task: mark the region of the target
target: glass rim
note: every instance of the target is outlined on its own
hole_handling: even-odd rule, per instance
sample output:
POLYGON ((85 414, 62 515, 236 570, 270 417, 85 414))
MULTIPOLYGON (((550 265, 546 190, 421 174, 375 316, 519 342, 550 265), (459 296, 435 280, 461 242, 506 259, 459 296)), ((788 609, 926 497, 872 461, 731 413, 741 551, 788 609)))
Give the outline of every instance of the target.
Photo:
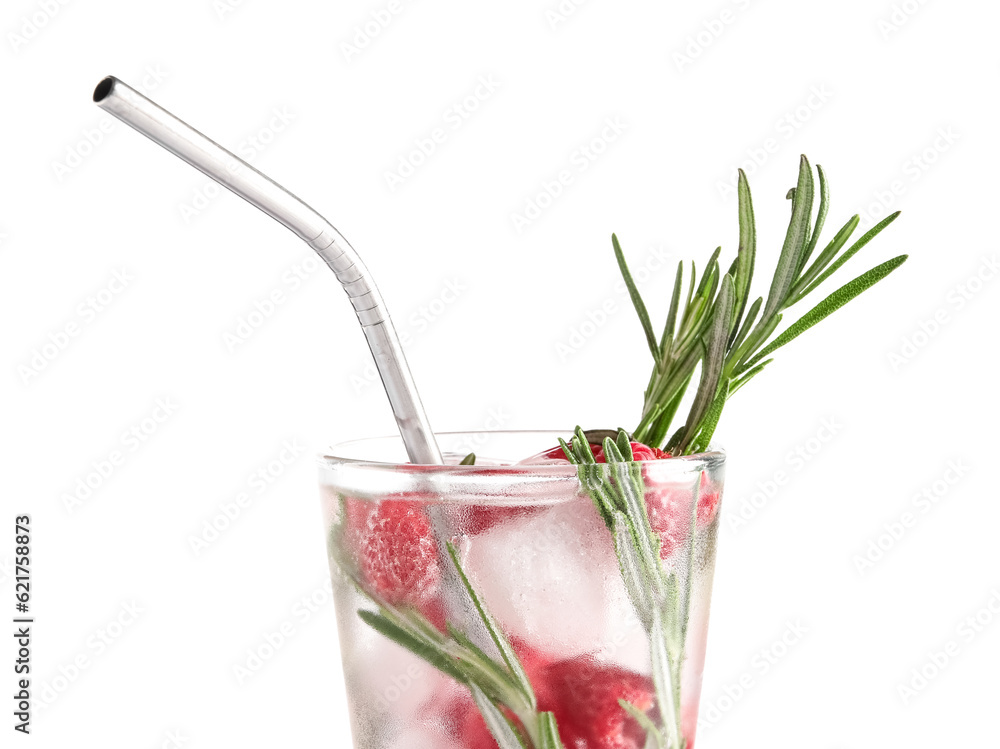
MULTIPOLYGON (((436 498, 440 501, 488 501, 499 504, 552 503, 581 493, 577 466, 569 463, 520 464, 516 463, 456 465, 461 456, 458 452, 446 452, 453 462, 442 465, 413 464, 342 455, 382 444, 401 451, 402 443, 398 434, 390 437, 363 438, 338 443, 318 456, 322 484, 354 497, 417 496, 436 498)), ((638 461, 644 466, 644 473, 651 481, 672 483, 693 481, 704 471, 712 472, 725 466, 726 454, 719 446, 712 445, 708 452, 659 460, 638 461)), ((472 432, 440 432, 436 434, 444 442, 485 435, 512 440, 522 439, 550 446, 558 445, 558 436, 568 437, 573 430, 480 430, 472 432)))
MULTIPOLYGON (((322 462, 377 467, 419 467, 423 469, 453 469, 467 471, 487 467, 492 471, 503 471, 508 468, 513 473, 523 472, 527 468, 535 469, 549 467, 547 464, 506 464, 482 466, 449 464, 436 465, 432 464, 414 464, 407 462, 386 461, 338 456, 333 453, 339 449, 389 441, 402 441, 399 434, 345 440, 330 446, 316 457, 322 462)), ((435 432, 435 437, 471 437, 481 435, 531 436, 556 435, 567 437, 572 436, 574 430, 545 430, 541 429, 521 430, 488 430, 435 432)), ((718 460, 724 461, 726 457, 725 449, 712 442, 706 451, 689 455, 672 457, 669 461, 700 461, 713 464, 718 460)), ((635 462, 646 463, 659 462, 659 459, 652 461, 646 460, 635 462)), ((573 471, 576 475, 575 465, 567 464, 573 471)), ((551 465, 551 467, 562 469, 563 465, 551 465)))

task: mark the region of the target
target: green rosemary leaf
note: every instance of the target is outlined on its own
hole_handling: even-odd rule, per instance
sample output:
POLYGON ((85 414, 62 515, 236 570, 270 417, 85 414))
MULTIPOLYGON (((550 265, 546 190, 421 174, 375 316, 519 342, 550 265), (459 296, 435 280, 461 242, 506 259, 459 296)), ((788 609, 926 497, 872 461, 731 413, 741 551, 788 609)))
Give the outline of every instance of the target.
POLYGON ((685 426, 685 432, 680 445, 684 449, 694 436, 695 430, 718 391, 720 379, 725 362, 726 348, 732 316, 734 290, 733 279, 727 275, 723 280, 717 303, 703 364, 701 380, 685 426))
POLYGON ((670 355, 675 332, 677 315, 680 302, 680 296, 683 278, 683 262, 679 261, 667 317, 660 346, 661 356, 661 361, 665 361, 670 355))
POLYGON ((614 498, 604 479, 603 469, 600 464, 584 464, 578 465, 578 477, 592 498, 598 512, 610 530, 613 524, 613 515, 615 511, 615 503, 614 498))
POLYGON ((576 457, 570 446, 566 443, 564 439, 560 437, 559 442, 565 456, 570 463, 574 464, 578 464, 579 462, 576 457))
POLYGON ((691 262, 691 273, 689 281, 689 285, 686 302, 684 308, 684 313, 681 320, 682 324, 682 328, 686 319, 693 299, 697 276, 695 263, 693 259, 691 262))
POLYGON ((739 260, 738 256, 733 259, 727 272, 731 276, 735 279, 737 273, 739 260))
POLYGON ((734 314, 732 329, 728 346, 732 348, 746 308, 754 269, 756 242, 755 220, 749 188, 744 171, 739 170, 738 193, 739 243, 737 254, 728 273, 733 277, 735 289, 734 314))
POLYGON ((740 301, 741 308, 740 315, 749 295, 749 290, 754 270, 756 249, 756 235, 755 220, 750 189, 745 173, 740 168, 738 179, 739 246, 737 257, 737 268, 734 276, 736 287, 736 299, 740 301))
POLYGON ((854 255, 900 215, 899 210, 884 219, 865 234, 847 250, 836 259, 829 267, 804 289, 796 295, 790 304, 796 302, 810 293, 854 255))
POLYGON ((625 460, 631 462, 634 458, 628 433, 623 429, 619 429, 616 441, 619 452, 621 453, 625 460))
POLYGON ((448 634, 458 645, 462 649, 469 651, 472 656, 491 663, 495 670, 495 674, 501 678, 509 680, 509 676, 504 672, 502 668, 491 659, 482 649, 460 630, 455 627, 451 622, 446 622, 446 629, 448 634))
POLYGON ((461 565, 456 547, 448 540, 446 546, 453 563, 468 594, 482 622, 508 668, 512 677, 527 700, 532 710, 536 709, 536 702, 533 689, 521 663, 507 637, 493 619, 484 606, 461 565))
POLYGON ((860 222, 860 218, 856 213, 838 232, 809 268, 801 276, 792 288, 790 296, 794 301, 801 297, 801 290, 810 284, 820 272, 824 269, 850 238, 860 222))
POLYGON ((729 398, 734 394, 753 377, 757 375, 766 366, 774 360, 769 358, 753 367, 746 372, 737 380, 730 385, 729 398))
POLYGON ((751 366, 789 342, 880 281, 905 262, 907 255, 900 255, 870 270, 833 292, 766 346, 751 360, 747 364, 751 366))
POLYGON ((607 472, 612 472, 620 478, 614 482, 606 482, 605 486, 613 498, 613 503, 616 508, 623 509, 629 504, 624 492, 630 487, 623 485, 620 475, 620 466, 627 465, 623 456, 614 441, 609 438, 605 438, 602 444, 607 472))
POLYGON ((730 351, 737 352, 740 347, 743 343, 756 320, 759 311, 763 302, 763 297, 758 297, 753 304, 742 323, 736 336, 729 344, 730 351))
POLYGON ((662 443, 677 411, 689 384, 693 371, 682 382, 675 395, 672 400, 661 409, 659 418, 650 434, 650 440, 644 444, 656 446, 662 443))
POLYGON ((685 426, 682 426, 677 429, 666 444, 663 449, 668 452, 673 452, 680 443, 684 435, 686 430, 685 426))
POLYGON ((741 375, 750 365, 746 361, 754 356, 754 352, 762 345, 763 345, 778 326, 783 318, 783 314, 777 314, 762 328, 757 329, 751 334, 750 339, 744 347, 746 350, 741 356, 741 360, 737 363, 733 371, 733 375, 741 375))
POLYGON ((538 714, 539 740, 539 749, 565 749, 559 734, 556 719, 553 713, 549 712, 543 712, 538 714))
POLYGON ((804 250, 810 221, 813 198, 813 181, 811 167, 804 154, 800 160, 800 167, 797 187, 792 197, 792 213, 783 246, 761 318, 763 324, 780 310, 794 281, 799 265, 798 260, 804 250))
POLYGON ((660 618, 656 616, 649 633, 650 637, 650 653, 652 665, 653 681, 659 709, 668 733, 667 738, 668 747, 679 747, 681 738, 677 730, 679 724, 677 707, 674 700, 675 689, 679 691, 680 685, 673 682, 670 661, 667 651, 665 641, 666 636, 660 618))
POLYGON ((472 452, 465 456, 460 463, 460 465, 475 465, 476 456, 474 452, 472 452))
POLYGON ((720 272, 720 267, 717 260, 712 263, 710 277, 710 281, 708 289, 703 293, 706 300, 710 300, 715 299, 722 276, 720 272))
POLYGON ((677 352, 683 352, 700 339, 707 316, 707 312, 711 309, 710 299, 698 294, 694 299, 685 314, 676 346, 677 352))
POLYGON ((705 296, 712 299, 713 294, 704 294, 706 288, 711 280, 713 273, 717 274, 718 270, 717 263, 719 257, 721 253, 721 246, 716 248, 706 265, 706 270, 695 294, 697 296, 705 296))
POLYGON ((817 164, 817 170, 820 192, 820 201, 815 224, 808 243, 799 260, 796 272, 796 278, 798 278, 817 245, 819 237, 824 226, 829 206, 829 200, 828 187, 822 167, 817 164))
POLYGON ((604 450, 605 459, 606 463, 618 463, 627 462, 623 454, 619 449, 615 441, 608 437, 606 437, 603 442, 602 446, 604 450))
POLYGON ((483 717, 486 724, 497 743, 500 749, 526 749, 524 742, 515 728, 493 700, 491 700, 481 688, 475 684, 470 684, 469 687, 473 698, 483 717))
MULTIPOLYGON (((661 414, 663 413, 664 405, 660 403, 654 403, 651 409, 646 410, 644 407, 644 413, 638 425, 633 431, 633 438, 638 441, 649 445, 648 436, 655 427, 661 414)), ((647 393, 646 402, 647 404, 652 402, 652 386, 647 393)))
POLYGON ((580 463, 585 463, 594 464, 596 461, 590 443, 583 429, 578 425, 575 430, 573 440, 573 445, 577 448, 578 453, 577 457, 580 463))
POLYGON ((703 353, 703 344, 699 338, 694 345, 685 348, 682 358, 674 362, 658 379, 652 392, 650 400, 651 405, 660 410, 660 414, 657 418, 663 418, 663 406, 672 402, 679 394, 683 397, 683 391, 702 357, 703 353))
POLYGON ((442 650, 434 644, 404 629, 382 614, 360 609, 357 614, 366 623, 377 631, 421 658, 439 670, 463 684, 468 684, 468 677, 456 663, 442 650))
POLYGON ((467 675, 467 682, 477 684, 496 699, 510 707, 525 711, 533 711, 534 707, 525 697, 522 686, 506 670, 463 633, 448 623, 447 628, 453 642, 448 644, 452 656, 467 675))
POLYGON ((656 747, 663 747, 663 737, 659 730, 645 711, 641 710, 629 701, 624 699, 619 699, 618 703, 632 718, 636 720, 645 731, 647 735, 654 737, 656 747))
POLYGON ((669 656, 679 653, 683 644, 680 640, 679 635, 680 587, 676 570, 670 570, 666 576, 666 584, 667 594, 664 607, 659 611, 662 632, 664 639, 664 644, 669 656))
POLYGON ((730 383, 728 379, 723 378, 719 392, 708 411, 699 428, 698 433, 692 443, 691 448, 691 453, 700 453, 705 451, 709 445, 730 392, 730 383))
POLYGON ((611 528, 613 535, 615 548, 624 585, 640 622, 645 628, 651 626, 654 610, 654 606, 650 598, 651 594, 650 587, 646 581, 646 574, 633 539, 633 530, 624 511, 615 510, 611 528))
POLYGON ((616 235, 612 233, 612 243, 617 262, 630 296, 643 328, 649 348, 655 362, 659 364, 660 356, 660 350, 649 317, 647 310, 626 263, 622 250, 616 235))

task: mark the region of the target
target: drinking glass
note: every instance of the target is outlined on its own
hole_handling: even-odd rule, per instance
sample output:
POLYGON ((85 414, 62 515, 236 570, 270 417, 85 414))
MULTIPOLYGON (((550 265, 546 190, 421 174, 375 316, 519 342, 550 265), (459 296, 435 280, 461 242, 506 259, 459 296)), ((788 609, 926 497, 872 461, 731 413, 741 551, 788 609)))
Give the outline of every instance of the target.
MULTIPOLYGON (((361 440, 338 445, 320 459, 321 494, 354 745, 358 749, 489 749, 497 746, 467 686, 415 653, 413 645, 374 626, 372 616, 381 612, 394 621, 406 621, 453 653, 465 652, 454 643, 468 642, 502 667, 504 663, 470 591, 516 653, 537 698, 538 711, 552 711, 566 749, 642 749, 646 744, 645 728, 617 702, 622 697, 669 731, 671 722, 687 749, 693 748, 706 642, 725 459, 723 452, 639 462, 645 507, 664 573, 677 584, 666 617, 676 616, 672 707, 657 700, 648 623, 641 620, 625 583, 614 536, 573 465, 552 448, 570 432, 464 432, 438 435, 446 465, 409 465, 400 438, 361 440), (471 451, 477 453, 474 465, 457 464, 471 451)), ((517 712, 503 708, 529 747, 533 739, 517 712)), ((589 470, 611 471, 607 464, 589 470)))

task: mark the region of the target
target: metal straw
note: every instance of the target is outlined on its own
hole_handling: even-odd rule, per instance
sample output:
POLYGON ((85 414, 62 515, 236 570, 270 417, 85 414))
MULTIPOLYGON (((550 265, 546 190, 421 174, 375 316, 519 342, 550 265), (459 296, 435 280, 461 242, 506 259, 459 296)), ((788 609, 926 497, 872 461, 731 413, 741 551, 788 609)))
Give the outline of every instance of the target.
POLYGON ((443 460, 417 392, 396 332, 376 286, 358 254, 329 222, 298 198, 239 158, 188 125, 115 77, 109 76, 99 83, 92 96, 97 105, 204 173, 290 229, 308 244, 335 273, 351 301, 365 334, 388 397, 410 460, 415 463, 442 464, 443 460))

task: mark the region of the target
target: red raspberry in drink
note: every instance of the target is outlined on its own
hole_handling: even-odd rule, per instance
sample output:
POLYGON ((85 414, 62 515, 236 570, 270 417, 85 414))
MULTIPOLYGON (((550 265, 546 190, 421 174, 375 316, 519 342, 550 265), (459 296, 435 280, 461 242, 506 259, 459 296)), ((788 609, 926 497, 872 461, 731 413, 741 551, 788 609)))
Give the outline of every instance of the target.
POLYGON ((595 663, 584 658, 554 663, 547 668, 543 677, 552 701, 550 705, 540 705, 541 709, 550 709, 555 715, 563 742, 568 749, 642 749, 646 743, 645 730, 619 705, 619 699, 627 700, 641 711, 650 711, 654 705, 654 688, 650 678, 617 667, 595 663))
POLYGON ((408 500, 386 500, 376 503, 348 498, 345 502, 347 532, 351 546, 355 551, 362 581, 375 596, 394 606, 411 606, 416 608, 438 627, 444 631, 444 608, 441 596, 441 573, 437 546, 431 524, 420 502, 408 500))
MULTIPOLYGON (((645 499, 651 527, 660 539, 660 559, 667 559, 686 541, 690 528, 691 500, 692 494, 690 488, 664 489, 647 492, 645 499)), ((716 516, 720 500, 720 491, 704 483, 707 479, 703 476, 698 499, 697 518, 697 528, 701 529, 708 525, 716 516)))
MULTIPOLYGON (((670 458, 671 455, 658 448, 647 446, 641 443, 632 441, 630 445, 633 453, 633 461, 650 461, 670 458)), ((533 465, 551 463, 563 463, 568 462, 562 446, 557 446, 524 460, 519 464, 533 465)), ((592 443, 590 446, 596 462, 601 464, 606 462, 603 446, 599 444, 592 443)))
MULTIPOLYGON (((535 690, 539 711, 551 711, 555 716, 565 749, 642 749, 645 745, 645 731, 620 705, 618 699, 626 699, 642 711, 650 711, 654 705, 654 689, 650 678, 613 666, 597 663, 584 657, 544 664, 536 655, 534 662, 522 656, 525 669, 535 690)), ((497 749, 497 745, 472 700, 466 698, 456 708, 464 713, 460 725, 464 749, 497 749)))

